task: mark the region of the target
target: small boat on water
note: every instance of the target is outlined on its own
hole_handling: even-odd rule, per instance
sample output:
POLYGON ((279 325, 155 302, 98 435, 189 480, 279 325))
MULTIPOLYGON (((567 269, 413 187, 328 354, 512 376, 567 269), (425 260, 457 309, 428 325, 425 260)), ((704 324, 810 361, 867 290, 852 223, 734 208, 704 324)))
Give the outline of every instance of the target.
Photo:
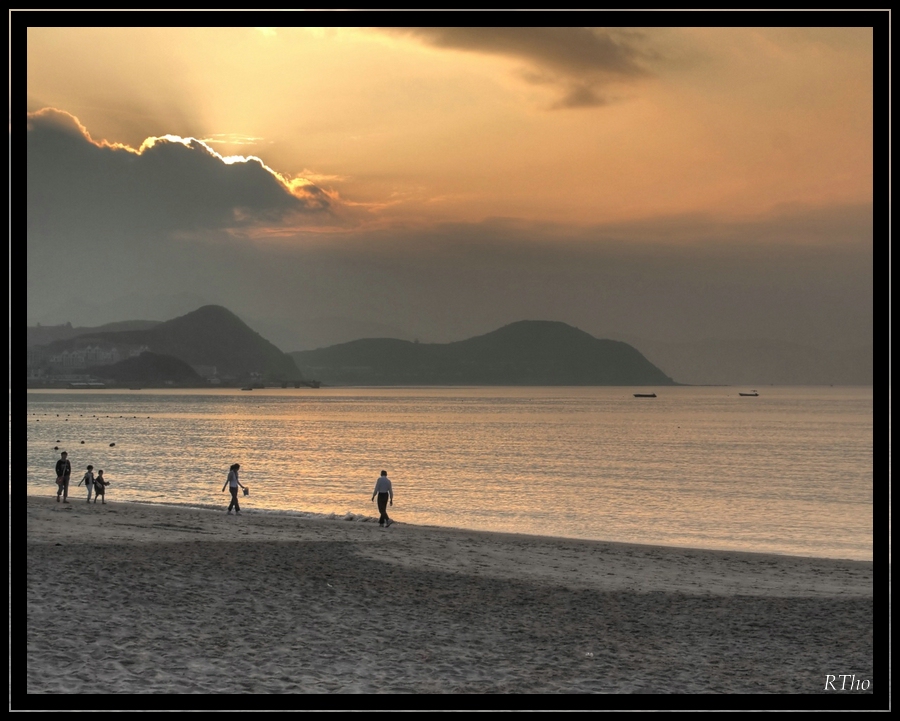
POLYGON ((655 398, 657 397, 655 393, 633 393, 634 397, 639 398, 655 398))
POLYGON ((243 391, 252 391, 253 389, 253 387, 247 386, 249 387, 244 387, 240 389, 243 391))
POLYGON ((739 392, 739 396, 752 397, 756 397, 760 394, 755 390, 750 391, 752 392, 739 392))

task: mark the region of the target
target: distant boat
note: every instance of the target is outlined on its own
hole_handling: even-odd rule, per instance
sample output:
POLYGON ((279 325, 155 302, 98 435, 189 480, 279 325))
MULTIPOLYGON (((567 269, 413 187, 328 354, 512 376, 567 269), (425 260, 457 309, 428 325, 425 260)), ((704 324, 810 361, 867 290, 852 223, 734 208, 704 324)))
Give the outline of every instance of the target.
POLYGON ((635 392, 634 397, 639 398, 653 398, 657 397, 655 393, 636 393, 635 392))
POLYGON ((241 390, 246 391, 252 391, 253 389, 253 387, 248 387, 250 386, 241 388, 241 390))
POLYGON ((740 397, 741 396, 750 397, 756 397, 760 394, 755 390, 750 391, 752 392, 739 392, 740 397))

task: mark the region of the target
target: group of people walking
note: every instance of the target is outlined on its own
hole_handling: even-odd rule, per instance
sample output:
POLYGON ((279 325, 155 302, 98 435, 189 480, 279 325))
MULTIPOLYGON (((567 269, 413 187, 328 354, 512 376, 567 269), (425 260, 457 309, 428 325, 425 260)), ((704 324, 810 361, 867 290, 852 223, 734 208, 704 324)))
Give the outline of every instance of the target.
MULTIPOLYGON (((383 469, 377 480, 371 498, 373 502, 377 499, 379 514, 379 527, 389 527, 393 522, 387 512, 387 505, 393 506, 393 494, 392 483, 383 469)), ((93 497, 94 504, 99 498, 105 506, 105 490, 109 483, 103 476, 104 470, 98 470, 95 477, 93 465, 87 465, 86 471, 78 485, 84 484, 87 492, 86 502, 90 503, 93 497)), ((222 492, 228 487, 231 494, 231 501, 227 510, 227 514, 241 514, 238 497, 238 488, 242 489, 245 496, 249 494, 249 489, 239 481, 240 464, 234 463, 230 467, 222 492)), ((72 469, 67 452, 63 451, 60 458, 56 463, 57 486, 57 502, 68 503, 68 492, 72 469)))
MULTIPOLYGON (((103 476, 104 470, 98 470, 95 478, 93 465, 87 465, 85 474, 79 482, 78 486, 84 485, 87 491, 86 502, 90 503, 93 495, 94 504, 100 498, 105 506, 105 488, 110 484, 103 476)), ((58 488, 57 495, 57 502, 68 503, 68 492, 72 469, 67 452, 63 451, 60 458, 56 463, 57 484, 58 488)))

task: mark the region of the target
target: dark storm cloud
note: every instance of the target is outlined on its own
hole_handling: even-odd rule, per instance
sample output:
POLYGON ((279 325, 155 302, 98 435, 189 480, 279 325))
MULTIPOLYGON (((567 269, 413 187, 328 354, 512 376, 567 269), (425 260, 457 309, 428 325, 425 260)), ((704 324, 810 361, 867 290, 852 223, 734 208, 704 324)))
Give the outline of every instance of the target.
POLYGON ((528 82, 557 86, 563 95, 553 107, 562 108, 594 107, 607 102, 601 91, 609 81, 635 80, 649 74, 639 61, 644 55, 636 43, 637 33, 599 28, 572 27, 568 28, 504 27, 463 27, 459 28, 394 28, 385 31, 412 36, 427 44, 442 48, 502 55, 519 59, 528 67, 521 74, 528 82))
POLYGON ((117 227, 121 230, 190 231, 197 229, 231 228, 279 220, 290 215, 327 211, 331 205, 325 192, 311 185, 294 194, 259 161, 226 163, 201 142, 160 139, 139 153, 112 144, 93 142, 74 117, 59 111, 46 110, 29 115, 27 135, 28 171, 28 230, 53 229, 61 222, 65 228, 77 221, 83 229, 117 227))

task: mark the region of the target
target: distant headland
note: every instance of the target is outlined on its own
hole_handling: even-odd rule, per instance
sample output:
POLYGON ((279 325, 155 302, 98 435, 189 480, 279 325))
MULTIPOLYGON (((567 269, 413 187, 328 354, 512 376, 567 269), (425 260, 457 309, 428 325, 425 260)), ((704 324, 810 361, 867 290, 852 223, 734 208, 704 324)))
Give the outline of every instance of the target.
POLYGON ((678 385, 632 346, 618 341, 598 339, 585 332, 561 322, 528 320, 512 323, 487 334, 456 342, 441 344, 427 344, 387 338, 362 339, 315 350, 290 353, 304 374, 320 378, 324 383, 347 385, 558 385, 665 386, 678 385))
POLYGON ((247 388, 334 385, 554 385, 669 386, 678 384, 627 343, 596 338, 563 322, 526 320, 513 323, 486 334, 453 343, 429 344, 386 338, 366 338, 315 350, 284 353, 225 308, 209 304, 168 322, 130 321, 93 328, 42 326, 28 329, 28 387, 96 388, 101 387, 232 387, 247 388))
MULTIPOLYGON (((250 328, 230 311, 220 306, 207 305, 183 316, 164 322, 135 321, 94 328, 72 329, 66 326, 55 327, 60 337, 43 344, 28 345, 28 387, 176 387, 189 388, 212 387, 251 387, 316 385, 304 378, 292 358, 250 328)), ((40 330, 43 340, 53 335, 51 328, 43 327, 37 329, 29 328, 29 336, 34 338, 40 330)))

